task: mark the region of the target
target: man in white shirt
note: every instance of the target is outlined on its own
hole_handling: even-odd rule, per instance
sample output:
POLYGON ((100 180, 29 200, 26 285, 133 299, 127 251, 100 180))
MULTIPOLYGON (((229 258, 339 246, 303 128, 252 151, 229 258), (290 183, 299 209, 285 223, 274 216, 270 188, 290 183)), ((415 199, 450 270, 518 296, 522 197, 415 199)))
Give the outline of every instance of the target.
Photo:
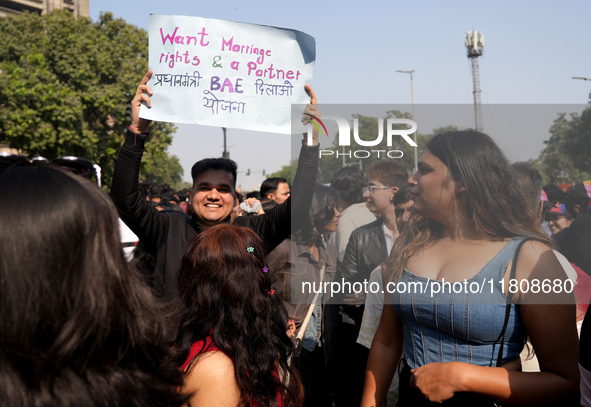
POLYGON ((367 186, 367 178, 361 169, 355 166, 347 166, 338 171, 333 177, 331 187, 340 193, 340 207, 342 215, 336 232, 332 234, 329 243, 336 247, 338 254, 338 261, 342 263, 344 256, 346 247, 352 232, 359 227, 375 221, 376 219, 375 215, 367 208, 362 189, 367 186))

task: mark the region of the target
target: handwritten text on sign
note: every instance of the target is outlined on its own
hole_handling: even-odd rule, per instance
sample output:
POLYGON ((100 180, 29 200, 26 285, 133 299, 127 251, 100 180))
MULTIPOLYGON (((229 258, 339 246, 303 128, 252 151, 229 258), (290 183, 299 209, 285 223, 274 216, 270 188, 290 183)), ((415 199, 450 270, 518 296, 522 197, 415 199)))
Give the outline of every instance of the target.
POLYGON ((312 81, 315 57, 315 42, 313 37, 298 31, 265 26, 196 17, 154 15, 150 16, 149 32, 150 40, 149 67, 154 73, 148 84, 154 93, 151 98, 152 108, 142 107, 140 116, 151 120, 184 123, 190 123, 289 134, 291 130, 290 122, 291 104, 306 104, 309 100, 303 85, 312 81))

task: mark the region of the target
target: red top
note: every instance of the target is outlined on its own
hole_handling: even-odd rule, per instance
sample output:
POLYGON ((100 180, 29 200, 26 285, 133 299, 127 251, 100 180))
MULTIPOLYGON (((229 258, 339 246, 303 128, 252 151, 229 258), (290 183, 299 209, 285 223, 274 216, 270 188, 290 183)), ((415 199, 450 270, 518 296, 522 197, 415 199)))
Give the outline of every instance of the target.
POLYGON ((591 298, 591 277, 588 275, 580 268, 573 263, 571 264, 577 273, 577 282, 574 288, 574 293, 576 301, 577 307, 577 321, 581 321, 584 317, 590 302, 591 298))
MULTIPOLYGON (((222 352, 214 343, 211 337, 207 336, 205 341, 201 340, 195 342, 191 347, 189 355, 187 359, 181 367, 181 370, 185 371, 194 357, 207 352, 222 352)), ((282 407, 282 399, 279 390, 277 392, 278 407, 282 407)), ((251 404, 251 407, 258 407, 258 404, 251 404)), ((273 372, 274 376, 278 377, 277 371, 273 372)))
POLYGON ((211 352, 221 351, 213 342, 210 336, 206 337, 205 346, 203 340, 197 341, 191 346, 190 353, 187 359, 181 367, 181 370, 185 371, 192 360, 198 355, 202 353, 211 352))

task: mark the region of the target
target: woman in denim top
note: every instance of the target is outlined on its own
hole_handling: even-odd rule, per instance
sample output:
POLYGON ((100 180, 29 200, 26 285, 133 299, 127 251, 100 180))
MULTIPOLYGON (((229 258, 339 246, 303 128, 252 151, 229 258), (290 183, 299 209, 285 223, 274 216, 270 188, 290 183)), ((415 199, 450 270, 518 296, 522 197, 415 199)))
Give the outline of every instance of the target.
POLYGON ((401 391, 399 405, 429 405, 433 402, 449 405, 493 405, 493 399, 516 405, 567 405, 576 403, 579 377, 577 366, 578 357, 574 299, 561 267, 549 246, 551 242, 539 227, 525 195, 514 181, 508 161, 489 136, 472 130, 441 133, 429 142, 418 164, 418 170, 409 180, 415 213, 412 220, 397 240, 388 265, 393 277, 384 298, 393 305, 385 308, 369 354, 362 406, 381 406, 401 356, 406 367, 401 374, 401 391), (505 335, 502 367, 496 367, 504 324, 511 263, 517 244, 524 238, 532 239, 523 245, 517 262, 516 276, 510 288, 521 287, 512 297, 511 313, 505 335), (541 373, 523 373, 519 371, 518 356, 522 349, 528 334, 540 361, 541 373), (532 288, 536 279, 541 283, 547 279, 553 284, 550 294, 532 288))

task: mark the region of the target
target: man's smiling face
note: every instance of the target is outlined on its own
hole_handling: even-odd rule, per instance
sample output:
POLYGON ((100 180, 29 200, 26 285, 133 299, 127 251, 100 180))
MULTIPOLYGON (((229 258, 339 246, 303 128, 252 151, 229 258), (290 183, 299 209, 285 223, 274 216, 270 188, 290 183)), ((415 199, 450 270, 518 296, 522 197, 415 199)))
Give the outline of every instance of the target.
POLYGON ((194 180, 194 185, 191 194, 191 203, 193 211, 202 226, 207 227, 215 225, 221 222, 231 214, 232 210, 236 203, 236 199, 234 187, 235 180, 233 178, 232 174, 224 170, 218 170, 210 169, 197 176, 194 180))

